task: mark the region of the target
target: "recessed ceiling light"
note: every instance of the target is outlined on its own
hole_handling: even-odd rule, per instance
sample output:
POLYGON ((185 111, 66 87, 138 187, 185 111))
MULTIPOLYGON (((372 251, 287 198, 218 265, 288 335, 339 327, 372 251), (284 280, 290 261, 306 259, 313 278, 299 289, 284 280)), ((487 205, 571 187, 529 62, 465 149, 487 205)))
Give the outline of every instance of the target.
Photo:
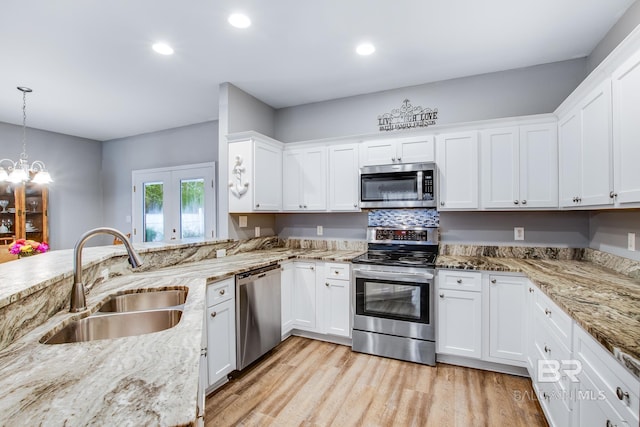
POLYGON ((172 48, 168 45, 164 43, 155 43, 152 47, 154 51, 160 54, 165 55, 172 55, 174 52, 173 48, 172 48))
POLYGON ((233 13, 235 14, 230 15, 228 19, 228 22, 234 27, 243 29, 249 27, 251 24, 251 20, 246 15, 238 13, 233 13))
POLYGON ((367 56, 372 54, 375 52, 375 48, 373 44, 369 43, 362 43, 356 47, 356 51, 359 55, 363 56, 367 56))

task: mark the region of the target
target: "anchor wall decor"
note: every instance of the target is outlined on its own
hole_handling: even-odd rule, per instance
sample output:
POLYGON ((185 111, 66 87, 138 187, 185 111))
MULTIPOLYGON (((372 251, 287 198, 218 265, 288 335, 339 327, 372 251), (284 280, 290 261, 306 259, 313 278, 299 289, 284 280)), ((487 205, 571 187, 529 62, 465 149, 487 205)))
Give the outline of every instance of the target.
POLYGON ((248 181, 242 183, 243 174, 246 174, 246 169, 243 165, 243 158, 239 155, 235 157, 235 161, 234 166, 232 170, 232 179, 228 185, 232 194, 236 197, 240 198, 248 191, 249 183, 248 181))

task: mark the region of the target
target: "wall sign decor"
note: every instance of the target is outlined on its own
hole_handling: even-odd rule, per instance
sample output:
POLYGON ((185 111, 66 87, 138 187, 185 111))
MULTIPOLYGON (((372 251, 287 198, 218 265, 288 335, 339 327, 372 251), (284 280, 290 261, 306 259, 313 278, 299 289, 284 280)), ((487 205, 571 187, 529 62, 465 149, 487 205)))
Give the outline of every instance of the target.
POLYGON ((232 179, 228 184, 231 192, 235 197, 240 198, 248 191, 249 184, 246 180, 243 184, 243 175, 247 171, 243 164, 243 158, 240 156, 236 156, 234 164, 232 170, 232 179))
POLYGON ((380 131, 387 131, 407 129, 421 127, 427 127, 431 125, 435 125, 438 118, 438 108, 431 109, 427 107, 413 106, 409 99, 405 99, 400 107, 378 116, 378 125, 380 131))

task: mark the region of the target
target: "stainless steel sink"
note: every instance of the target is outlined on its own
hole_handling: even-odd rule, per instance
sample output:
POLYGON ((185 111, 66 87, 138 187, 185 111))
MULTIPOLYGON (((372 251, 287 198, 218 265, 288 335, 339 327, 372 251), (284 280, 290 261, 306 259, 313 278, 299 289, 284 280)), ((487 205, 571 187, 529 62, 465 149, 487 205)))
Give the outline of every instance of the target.
POLYGON ((163 308, 179 306, 185 303, 187 292, 186 290, 164 290, 158 291, 133 293, 114 296, 101 306, 98 312, 102 313, 123 312, 130 312, 163 308))
POLYGON ((139 311, 135 312, 106 314, 87 317, 73 322, 43 342, 45 344, 59 344, 118 338, 145 334, 162 331, 176 326, 180 321, 182 314, 182 310, 173 309, 167 310, 139 311))

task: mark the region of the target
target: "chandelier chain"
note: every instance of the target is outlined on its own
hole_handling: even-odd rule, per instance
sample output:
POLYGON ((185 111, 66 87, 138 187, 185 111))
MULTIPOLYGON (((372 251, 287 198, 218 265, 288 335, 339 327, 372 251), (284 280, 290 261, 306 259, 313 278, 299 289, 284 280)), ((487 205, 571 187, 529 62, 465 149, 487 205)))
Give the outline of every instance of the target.
POLYGON ((28 157, 28 156, 26 152, 26 95, 27 91, 23 91, 23 133, 22 138, 23 146, 23 150, 20 156, 21 160, 27 161, 28 157))

